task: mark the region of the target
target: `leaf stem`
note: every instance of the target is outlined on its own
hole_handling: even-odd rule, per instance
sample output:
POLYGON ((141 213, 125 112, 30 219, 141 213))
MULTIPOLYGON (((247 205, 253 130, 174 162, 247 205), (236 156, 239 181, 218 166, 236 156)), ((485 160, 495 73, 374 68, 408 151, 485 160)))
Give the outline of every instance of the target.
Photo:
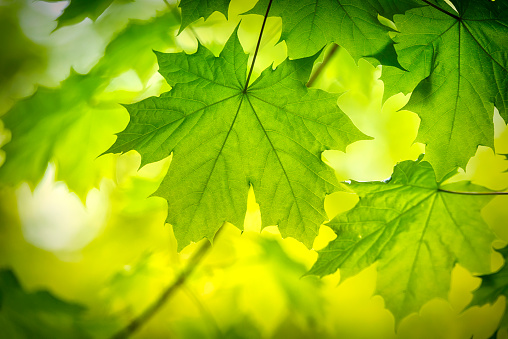
POLYGON ((446 193, 454 194, 469 195, 508 195, 508 192, 466 192, 452 191, 444 189, 439 188, 438 191, 446 193))
MULTIPOLYGON (((211 247, 210 241, 205 241, 193 254, 185 268, 179 274, 174 282, 168 286, 156 301, 139 316, 131 321, 128 325, 112 336, 111 339, 123 339, 127 338, 134 333, 141 327, 150 320, 153 316, 171 297, 186 281, 204 257, 211 247)), ((222 228, 222 226, 215 235, 215 239, 222 228)))
POLYGON ((334 43, 327 55, 324 58, 321 64, 317 67, 316 71, 312 74, 309 80, 306 85, 307 87, 311 87, 318 78, 324 69, 330 61, 339 48, 339 45, 338 45, 334 43))
POLYGON ((264 17, 259 37, 257 43, 252 62, 247 79, 245 85, 245 86, 242 92, 245 94, 247 91, 249 83, 254 67, 254 66, 259 49, 262 37, 263 32, 265 27, 268 16, 269 11, 273 0, 270 0, 264 17))
POLYGON ((460 17, 449 12, 441 8, 436 5, 433 4, 427 0, 421 0, 436 9, 459 21, 461 21, 461 19, 460 17))

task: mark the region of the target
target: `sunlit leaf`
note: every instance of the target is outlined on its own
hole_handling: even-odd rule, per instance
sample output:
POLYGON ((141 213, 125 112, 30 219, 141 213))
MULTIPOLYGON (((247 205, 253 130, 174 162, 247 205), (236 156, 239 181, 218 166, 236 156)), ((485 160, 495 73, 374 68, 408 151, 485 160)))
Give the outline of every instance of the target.
POLYGON ((501 116, 508 122, 508 58, 506 57, 508 48, 508 3, 501 1, 478 1, 468 0, 457 2, 458 14, 450 7, 443 2, 439 1, 442 11, 432 6, 410 10, 404 15, 395 15, 394 20, 400 33, 395 34, 394 39, 399 62, 407 71, 391 67, 383 68, 382 78, 385 82, 385 97, 400 92, 407 93, 413 91, 410 101, 405 108, 416 113, 422 118, 417 141, 426 144, 426 158, 435 168, 438 179, 458 166, 465 168, 469 158, 475 154, 478 145, 493 147, 494 128, 493 123, 494 105, 498 108, 501 116))
POLYGON ((228 10, 229 4, 231 0, 188 0, 182 0, 179 5, 181 9, 182 13, 182 21, 180 29, 180 32, 184 30, 189 24, 201 18, 207 19, 215 10, 225 15, 226 19, 228 16, 228 10))
POLYGON ((424 303, 436 297, 446 298, 450 287, 451 270, 457 262, 473 272, 482 273, 490 272, 491 244, 495 236, 480 216, 481 209, 493 197, 455 194, 439 190, 452 187, 454 191, 485 191, 484 188, 465 183, 442 186, 436 181, 434 171, 428 162, 405 161, 396 166, 392 178, 386 182, 353 182, 350 186, 360 197, 359 203, 351 210, 336 217, 328 224, 337 234, 337 238, 319 253, 319 259, 309 273, 322 276, 340 270, 342 278, 346 278, 377 262, 378 277, 377 284, 377 291, 385 300, 387 306, 398 321, 412 312, 417 312, 424 303))
POLYGON ((218 58, 201 45, 194 55, 157 53, 161 73, 173 88, 159 97, 152 97, 138 103, 126 106, 132 119, 108 152, 124 152, 134 149, 142 155, 142 165, 162 159, 175 152, 168 174, 155 194, 165 198, 169 203, 168 222, 172 224, 180 247, 204 237, 211 239, 225 220, 241 228, 244 220, 249 185, 253 186, 260 207, 264 226, 278 225, 283 236, 293 236, 310 247, 321 223, 327 218, 322 205, 325 195, 336 190, 338 184, 331 169, 320 160, 320 152, 330 148, 344 150, 347 145, 365 137, 337 107, 337 95, 305 87, 315 58, 283 62, 276 70, 268 69, 252 84, 245 89, 248 56, 244 52, 235 31, 218 58))
MULTIPOLYGON (((383 64, 388 65, 398 66, 397 59, 392 41, 387 33, 391 30, 378 21, 378 14, 391 18, 396 13, 402 13, 408 9, 420 6, 417 1, 407 0, 400 1, 386 0, 368 0, 363 1, 347 0, 326 0, 322 1, 312 0, 299 1, 282 0, 273 2, 268 16, 278 16, 282 18, 283 29, 281 39, 286 41, 288 48, 288 55, 292 58, 299 58, 311 56, 320 50, 328 43, 335 42, 345 48, 357 60, 362 57, 373 57, 383 64)), ((253 9, 245 14, 265 14, 269 0, 260 0, 253 9)))

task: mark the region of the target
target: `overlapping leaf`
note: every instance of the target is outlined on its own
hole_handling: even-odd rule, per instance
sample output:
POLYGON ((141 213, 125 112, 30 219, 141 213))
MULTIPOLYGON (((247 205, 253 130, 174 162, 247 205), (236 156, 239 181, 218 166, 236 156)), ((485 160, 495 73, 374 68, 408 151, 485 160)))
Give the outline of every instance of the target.
MULTIPOLYGON (((388 33, 389 28, 381 24, 378 18, 378 14, 390 18, 397 13, 403 13, 407 10, 421 5, 417 0, 406 0, 399 1, 389 0, 368 0, 364 1, 348 0, 307 0, 303 1, 277 0, 272 3, 269 16, 278 16, 282 18, 282 30, 281 40, 285 40, 288 46, 288 55, 292 58, 300 58, 309 56, 314 54, 330 42, 335 42, 345 48, 356 60, 362 57, 372 57, 378 60, 383 64, 398 66, 395 51, 388 33)), ((245 14, 265 14, 269 0, 260 0, 253 9, 245 14)))
MULTIPOLYGON (((489 303, 491 304, 497 301, 498 298, 502 296, 508 297, 508 265, 506 264, 508 257, 508 247, 498 250, 503 256, 505 260, 505 264, 499 271, 492 274, 481 276, 482 282, 479 288, 474 293, 473 299, 471 302, 470 306, 481 305, 489 303)), ((508 313, 505 309, 505 314, 501 321, 500 327, 504 328, 508 328, 508 313)))
MULTIPOLYGON (((480 210, 491 198, 487 196, 477 196, 456 194, 440 191, 440 184, 436 182, 434 171, 428 162, 419 162, 405 161, 395 167, 392 178, 387 182, 352 183, 351 187, 360 197, 359 203, 351 210, 336 217, 328 224, 337 234, 336 240, 332 241, 327 248, 319 252, 319 258, 310 273, 322 276, 333 273, 340 268, 341 277, 346 278, 376 262, 378 271, 377 288, 378 293, 385 298, 386 305, 398 319, 418 310, 426 302, 436 297, 446 298, 449 290, 451 270, 457 262, 473 272, 484 273, 490 271, 491 242, 495 237, 481 217, 480 210)), ((456 191, 482 191, 486 189, 469 184, 455 184, 449 185, 456 191)))
POLYGON ((504 119, 508 121, 508 4, 504 2, 466 0, 454 2, 459 13, 455 13, 452 8, 440 1, 436 2, 442 7, 436 5, 410 10, 404 15, 395 15, 394 20, 399 31, 394 38, 399 62, 408 72, 392 67, 384 68, 382 77, 385 82, 385 97, 400 92, 406 93, 414 91, 406 108, 419 114, 421 123, 417 140, 426 144, 426 159, 434 166, 438 179, 457 166, 464 167, 471 156, 475 154, 478 145, 493 147, 493 114, 495 105, 504 119))
POLYGON ((305 85, 313 65, 314 58, 283 62, 276 70, 266 69, 252 85, 246 86, 247 56, 244 52, 235 32, 228 41, 218 58, 200 44, 196 53, 191 55, 183 53, 169 54, 157 53, 161 73, 173 88, 159 97, 152 97, 138 103, 126 106, 130 115, 130 123, 108 152, 124 152, 134 149, 142 155, 142 164, 158 161, 174 153, 170 170, 155 194, 168 200, 169 209, 167 221, 173 225, 180 248, 204 237, 211 239, 225 220, 241 228, 244 220, 249 185, 253 186, 261 211, 263 225, 278 225, 283 236, 293 236, 310 247, 321 223, 326 217, 323 207, 324 196, 337 189, 337 182, 332 169, 326 166, 320 159, 321 152, 330 148, 344 150, 347 145, 365 137, 338 108, 336 95, 313 89, 307 89, 305 85))
POLYGON ((0 337, 5 338, 86 338, 89 337, 83 329, 81 324, 80 317, 85 310, 82 306, 65 302, 46 291, 38 291, 30 293, 25 292, 12 271, 8 270, 0 270, 0 337))
POLYGON ((223 14, 224 14, 227 19, 228 15, 228 10, 229 4, 231 0, 188 0, 182 0, 179 5, 181 9, 182 23, 181 22, 180 32, 184 30, 189 24, 201 18, 207 19, 214 11, 218 11, 223 14))
POLYGON ((88 74, 83 75, 73 72, 57 89, 41 88, 32 96, 17 103, 2 119, 6 128, 12 132, 12 140, 2 148, 6 153, 6 161, 0 168, 0 181, 14 185, 24 180, 34 185, 41 179, 50 160, 58 165, 58 179, 65 179, 70 188, 83 195, 93 186, 100 177, 95 160, 111 141, 103 137, 112 134, 122 128, 122 109, 115 100, 107 102, 95 99, 97 95, 103 92, 111 80, 129 69, 134 69, 144 82, 155 72, 156 60, 151 51, 152 48, 165 49, 173 42, 170 26, 177 25, 176 19, 168 13, 159 16, 150 21, 134 21, 108 45, 104 56, 88 74), (127 60, 124 55, 131 55, 127 60))

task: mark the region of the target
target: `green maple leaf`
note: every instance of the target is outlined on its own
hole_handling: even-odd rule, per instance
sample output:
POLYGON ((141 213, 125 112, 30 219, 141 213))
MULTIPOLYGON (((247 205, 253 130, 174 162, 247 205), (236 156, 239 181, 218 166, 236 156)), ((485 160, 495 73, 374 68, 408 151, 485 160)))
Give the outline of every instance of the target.
MULTIPOLYGON (((419 161, 404 161, 395 167, 392 178, 387 182, 353 182, 350 186, 360 197, 359 203, 351 210, 337 216, 328 224, 337 234, 337 238, 319 253, 318 260, 309 273, 321 276, 333 273, 340 268, 341 278, 346 278, 376 262, 378 263, 377 292, 384 297, 387 306, 398 320, 411 313, 417 311, 426 302, 435 297, 446 298, 449 290, 451 270, 457 262, 473 272, 489 272, 490 266, 491 244, 495 236, 481 218, 480 210, 492 197, 454 194, 442 191, 440 184, 436 182, 434 172, 430 164, 419 161)), ((485 191, 484 188, 462 183, 444 186, 460 191, 485 191)))
POLYGON ((405 108, 415 112, 420 116, 421 120, 417 141, 426 144, 426 159, 434 166, 438 179, 458 166, 465 168, 469 158, 475 154, 478 144, 494 148, 493 114, 495 105, 504 119, 508 122, 508 60, 507 56, 508 44, 508 5, 504 2, 479 1, 468 0, 455 2, 459 14, 455 15, 450 7, 442 2, 440 7, 429 6, 408 11, 405 15, 395 15, 394 20, 400 33, 395 34, 394 39, 399 62, 408 72, 391 67, 384 67, 382 77, 386 85, 385 97, 401 92, 406 93, 413 91, 410 101, 405 108), (448 15, 438 9, 449 11, 448 15))
POLYGON ((179 33, 183 31, 189 24, 197 20, 202 17, 206 20, 215 10, 225 15, 226 19, 228 18, 228 10, 229 4, 231 0, 182 0, 179 5, 181 9, 182 22, 180 28, 179 33))
MULTIPOLYGON (((504 296, 508 298, 508 265, 506 265, 508 254, 508 247, 496 250, 501 253, 505 260, 504 266, 498 271, 492 274, 480 276, 482 282, 479 288, 474 293, 470 306, 489 304, 492 304, 497 301, 499 297, 504 296)), ((500 328, 508 328, 508 312, 505 311, 505 313, 501 321, 500 328)))
MULTIPOLYGON (((403 13, 407 10, 421 5, 416 1, 408 0, 367 0, 363 1, 349 0, 308 0, 295 2, 290 0, 273 1, 269 15, 282 17, 282 32, 281 39, 287 42, 289 58, 300 58, 313 55, 329 43, 335 42, 343 47, 357 60, 362 57, 373 57, 383 64, 388 65, 398 66, 397 57, 388 33, 390 29, 379 22, 378 13, 390 19, 395 13, 403 13)), ((269 0, 260 0, 253 9, 244 14, 265 14, 269 0)))
MULTIPOLYGON (((76 24, 88 17, 94 21, 114 2, 127 3, 135 0, 70 0, 69 4, 64 10, 61 15, 57 19, 58 24, 57 29, 63 26, 76 24)), ((64 0, 42 0, 48 2, 60 2, 64 0)))
POLYGON ((223 222, 228 221, 241 228, 244 221, 249 184, 253 186, 261 211, 263 226, 278 225, 282 235, 295 237, 310 247, 322 221, 327 218, 323 208, 324 196, 336 190, 338 185, 333 171, 320 160, 321 153, 327 149, 344 150, 349 143, 366 138, 337 106, 337 95, 314 89, 307 89, 306 85, 315 57, 292 61, 286 60, 274 70, 267 68, 253 84, 246 86, 247 56, 234 32, 218 58, 200 44, 196 53, 191 55, 183 53, 167 54, 157 53, 161 73, 173 88, 159 97, 152 97, 126 107, 130 115, 130 123, 108 152, 124 152, 135 149, 142 155, 142 165, 160 160, 173 153, 173 159, 168 173, 155 195, 163 197, 168 201, 169 208, 167 222, 173 225, 180 248, 204 237, 211 239, 223 222))
POLYGON ((28 293, 24 291, 19 282, 11 270, 0 270, 0 333, 3 338, 86 338, 90 337, 83 331, 82 324, 80 319, 84 312, 85 308, 77 304, 65 302, 57 298, 47 291, 39 291, 28 293))

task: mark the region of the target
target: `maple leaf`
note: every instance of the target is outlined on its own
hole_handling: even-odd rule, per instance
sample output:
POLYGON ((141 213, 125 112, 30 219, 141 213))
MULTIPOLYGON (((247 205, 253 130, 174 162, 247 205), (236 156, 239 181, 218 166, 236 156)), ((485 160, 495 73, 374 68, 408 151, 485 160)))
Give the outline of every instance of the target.
POLYGON ((255 82, 247 86, 246 72, 248 56, 244 53, 235 30, 218 58, 200 44, 196 53, 191 55, 183 53, 167 54, 157 52, 161 73, 173 88, 159 97, 152 97, 126 107, 130 115, 130 123, 107 152, 124 152, 135 149, 142 155, 142 165, 160 160, 173 153, 173 159, 168 173, 155 195, 165 198, 169 206, 167 222, 172 224, 180 248, 204 237, 211 238, 226 220, 241 228, 244 221, 249 184, 253 186, 261 211, 263 226, 278 225, 282 235, 296 237, 310 248, 322 221, 327 219, 323 206, 324 196, 336 190, 338 184, 332 169, 321 161, 321 153, 327 149, 345 150, 346 146, 354 141, 367 138, 336 105, 338 95, 305 87, 316 57, 297 60, 286 60, 274 70, 267 68, 255 82))
MULTIPOLYGON (((473 293, 473 299, 469 306, 482 305, 489 303, 492 304, 497 301, 499 297, 503 296, 508 297, 508 267, 506 264, 508 256, 508 247, 506 247, 501 249, 495 250, 501 253, 505 261, 505 263, 501 269, 495 273, 479 276, 482 280, 480 287, 473 293)), ((501 321, 500 328, 508 328, 508 314, 506 311, 501 321)))
POLYGON ((450 186, 459 191, 485 191, 485 188, 475 186, 469 183, 457 183, 442 187, 436 182, 434 171, 429 163, 418 160, 399 163, 395 168, 392 178, 386 182, 352 182, 350 186, 360 197, 359 203, 351 210, 337 216, 328 224, 337 234, 337 238, 319 253, 318 260, 309 273, 321 276, 334 273, 339 268, 342 280, 377 262, 378 266, 377 291, 385 300, 387 306, 398 320, 411 313, 417 311, 426 302, 435 297, 446 298, 450 285, 451 270, 457 262, 472 272, 490 272, 490 263, 491 245, 494 235, 481 217, 480 210, 493 197, 482 195, 463 195, 442 191, 450 186))
POLYGON ((197 20, 202 17, 206 20, 215 10, 225 15, 226 19, 228 18, 228 10, 229 4, 231 0, 182 0, 179 5, 181 9, 181 14, 182 20, 180 29, 179 33, 183 31, 189 24, 197 20))
POLYGON ((455 2, 459 14, 453 14, 453 9, 441 1, 437 1, 442 6, 433 5, 408 11, 405 15, 394 15, 394 21, 400 33, 395 34, 394 39, 399 62, 408 72, 392 67, 384 67, 382 78, 385 82, 385 97, 401 92, 406 93, 413 92, 405 109, 416 112, 422 118, 416 141, 426 143, 426 159, 434 166, 438 179, 458 166, 464 168, 469 158, 475 154, 478 145, 483 145, 493 148, 494 129, 493 124, 494 105, 498 108, 501 116, 508 122, 508 60, 507 56, 508 44, 508 6, 505 2, 477 1, 467 0, 455 2))
MULTIPOLYGON (((309 0, 301 1, 282 0, 273 2, 269 15, 282 17, 282 32, 281 39, 286 41, 288 48, 288 55, 292 58, 300 58, 312 55, 329 43, 334 42, 342 46, 357 60, 362 57, 373 57, 385 65, 399 66, 393 44, 388 34, 390 29, 378 21, 378 13, 390 19, 395 13, 402 13, 411 8, 421 6, 420 2, 409 0, 367 0, 363 1, 349 0, 309 0)), ((269 0, 260 0, 253 9, 244 14, 264 14, 269 0)))

